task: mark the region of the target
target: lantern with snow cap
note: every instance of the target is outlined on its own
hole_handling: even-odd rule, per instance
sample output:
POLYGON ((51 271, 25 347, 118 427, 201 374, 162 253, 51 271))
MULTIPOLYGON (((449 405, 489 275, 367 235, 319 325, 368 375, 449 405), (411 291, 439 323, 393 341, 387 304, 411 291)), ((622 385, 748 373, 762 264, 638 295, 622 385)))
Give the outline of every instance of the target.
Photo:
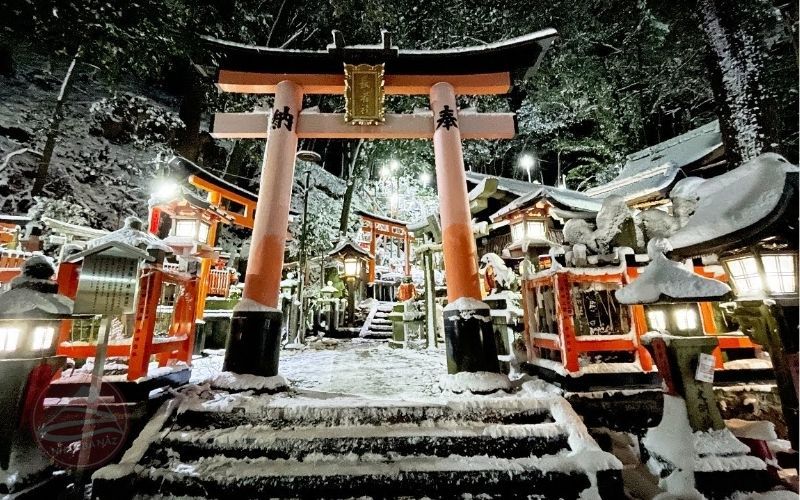
POLYGON ((57 293, 57 284, 51 279, 55 272, 51 264, 44 256, 34 255, 23 264, 21 275, 11 281, 11 289, 0 295, 0 378, 3 388, 0 392, 0 465, 4 469, 8 468, 12 438, 17 432, 23 415, 30 415, 34 405, 40 398, 56 371, 62 368, 66 357, 55 355, 60 320, 71 315, 73 304, 71 299, 57 293))
POLYGON ((366 264, 370 259, 370 254, 356 243, 348 239, 344 239, 327 255, 331 257, 341 264, 348 291, 347 306, 347 322, 349 326, 352 326, 354 319, 354 307, 357 282, 361 281, 361 276, 366 264))
POLYGON ((687 178, 676 184, 676 189, 687 184, 684 195, 693 199, 694 207, 682 226, 669 237, 673 250, 670 254, 684 258, 716 254, 730 277, 736 300, 724 306, 727 312, 743 333, 768 350, 774 370, 785 421, 789 430, 789 439, 795 450, 798 446, 798 342, 797 327, 800 310, 798 303, 798 181, 800 170, 776 153, 765 153, 726 173, 707 180, 687 178))
MULTIPOLYGON (((616 298, 623 305, 645 305, 648 325, 651 332, 642 337, 642 342, 646 345, 657 365, 666 387, 665 392, 669 395, 685 399, 690 423, 694 431, 725 428, 717 406, 711 382, 697 379, 698 365, 704 358, 713 360, 711 354, 718 344, 717 338, 704 335, 699 319, 698 302, 726 300, 731 291, 728 285, 720 281, 702 276, 680 263, 669 260, 665 255, 672 248, 665 238, 653 238, 648 245, 648 253, 651 260, 636 280, 616 291, 616 298)), ((713 361, 709 373, 713 379, 713 361)))

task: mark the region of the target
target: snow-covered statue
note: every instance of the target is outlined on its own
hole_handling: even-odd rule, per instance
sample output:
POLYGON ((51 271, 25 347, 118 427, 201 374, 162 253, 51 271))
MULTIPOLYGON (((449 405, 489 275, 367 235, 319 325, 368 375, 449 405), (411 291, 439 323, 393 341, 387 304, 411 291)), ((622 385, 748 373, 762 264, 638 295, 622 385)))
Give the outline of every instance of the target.
POLYGON ((563 230, 564 242, 575 245, 579 244, 594 252, 598 252, 598 246, 595 237, 595 230, 592 224, 584 219, 569 219, 564 225, 563 230))
POLYGON ((655 238, 667 238, 680 228, 680 224, 678 219, 664 211, 657 209, 647 209, 638 214, 636 219, 644 235, 645 240, 649 241, 655 238))
POLYGON ((668 238, 684 225, 695 210, 699 199, 696 188, 705 180, 697 177, 687 177, 676 183, 670 194, 672 205, 671 214, 663 210, 653 209, 644 210, 636 216, 636 220, 643 232, 645 241, 649 241, 655 238, 668 238))
POLYGON ((641 232, 636 225, 633 213, 626 203, 623 197, 616 195, 611 195, 604 199, 596 218, 597 228, 595 232, 595 238, 601 253, 607 253, 616 247, 629 247, 636 250, 643 249, 644 243, 641 232))
POLYGON ((574 245, 579 245, 583 248, 573 249, 573 255, 585 255, 587 250, 593 253, 609 253, 614 247, 629 247, 637 250, 645 247, 642 233, 636 222, 634 215, 621 196, 612 195, 605 198, 596 218, 596 228, 589 222, 583 219, 572 219, 567 221, 564 226, 563 233, 565 242, 574 245))
POLYGON ((489 252, 481 257, 481 263, 484 264, 484 276, 486 288, 493 293, 506 290, 515 290, 518 286, 518 276, 505 263, 501 257, 494 253, 489 252))
POLYGON ((678 220, 680 228, 687 223, 689 217, 695 212, 699 199, 698 188, 706 180, 698 177, 688 177, 681 180, 675 185, 670 193, 670 197, 672 202, 672 208, 673 216, 678 220))

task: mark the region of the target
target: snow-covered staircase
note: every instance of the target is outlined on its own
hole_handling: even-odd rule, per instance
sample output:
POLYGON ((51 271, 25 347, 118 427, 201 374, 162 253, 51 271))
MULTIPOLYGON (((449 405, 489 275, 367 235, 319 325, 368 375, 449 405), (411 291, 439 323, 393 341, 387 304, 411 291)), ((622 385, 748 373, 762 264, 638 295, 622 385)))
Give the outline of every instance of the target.
POLYGON ((288 498, 413 497, 457 497, 466 493, 503 497, 580 498, 623 498, 620 462, 598 448, 568 404, 559 397, 528 399, 513 397, 463 399, 440 404, 369 400, 347 397, 327 399, 281 395, 244 396, 218 392, 209 400, 184 402, 179 411, 160 420, 139 438, 121 465, 107 467, 95 476, 93 490, 95 497, 119 500, 123 494, 146 496, 198 496, 206 498, 288 498))
POLYGON ((360 333, 360 337, 364 338, 381 339, 391 338, 392 334, 392 323, 389 317, 395 302, 385 302, 375 301, 372 306, 360 333))

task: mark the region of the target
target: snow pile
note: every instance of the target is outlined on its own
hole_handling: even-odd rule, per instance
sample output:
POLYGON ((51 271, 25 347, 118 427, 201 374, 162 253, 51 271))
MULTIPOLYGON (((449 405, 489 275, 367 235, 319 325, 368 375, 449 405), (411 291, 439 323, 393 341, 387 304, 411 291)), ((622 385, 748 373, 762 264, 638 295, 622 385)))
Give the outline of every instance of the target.
POLYGON ((728 370, 731 369, 771 369, 774 367, 769 359, 746 358, 742 359, 724 362, 724 369, 728 370))
POLYGON ((522 392, 533 397, 539 397, 556 395, 560 395, 564 392, 561 388, 538 378, 534 378, 525 382, 521 386, 522 392))
POLYGON ((738 440, 734 434, 727 428, 725 429, 711 430, 703 432, 698 431, 693 434, 693 441, 695 453, 700 456, 716 455, 721 456, 741 454, 745 454, 749 452, 749 447, 738 440))
POLYGON ((466 321, 474 318, 484 322, 491 322, 490 308, 487 304, 479 300, 469 297, 462 297, 444 306, 444 313, 455 311, 460 314, 449 315, 445 315, 446 319, 456 322, 459 318, 466 321))
POLYGON ((107 465, 92 474, 92 480, 112 480, 133 474, 135 468, 142 459, 150 446, 155 440, 166 434, 168 430, 163 430, 165 424, 178 407, 182 400, 180 396, 165 402, 148 422, 127 450, 118 464, 107 465))
POLYGON ((698 201, 694 214, 688 218, 686 225, 673 234, 669 239, 675 249, 680 249, 720 239, 740 230, 755 229, 771 214, 779 209, 789 174, 797 174, 798 168, 787 161, 781 156, 774 153, 765 153, 743 164, 734 170, 697 184, 695 190, 698 201))
POLYGON ((492 266, 494 273, 494 277, 501 290, 508 290, 515 286, 517 279, 516 275, 512 269, 507 266, 501 257, 494 253, 485 253, 479 261, 483 264, 492 266))
POLYGON ((234 309, 235 312, 279 312, 281 311, 273 307, 267 306, 249 298, 242 298, 236 305, 234 309))
POLYGON ((144 226, 142 220, 134 216, 130 216, 125 219, 123 228, 117 230, 89 241, 86 244, 87 249, 98 247, 104 244, 114 242, 118 242, 126 244, 142 250, 153 248, 164 251, 170 255, 174 251, 158 237, 143 230, 144 226))
POLYGON ((694 488, 694 472, 727 472, 739 470, 764 470, 767 466, 760 458, 747 455, 749 447, 737 439, 729 429, 724 429, 692 432, 685 402, 682 398, 664 394, 664 412, 661 421, 657 427, 649 429, 642 442, 651 454, 647 467, 658 476, 666 468, 672 471, 668 476, 661 480, 661 486, 666 488, 669 493, 684 498, 703 498, 694 488))
MULTIPOLYGON (((694 448, 694 436, 689 421, 685 401, 681 398, 665 394, 662 420, 657 427, 649 429, 642 441, 647 450, 674 465, 675 469, 669 476, 661 480, 659 485, 671 494, 688 498, 703 498, 694 486, 695 453, 694 448)), ((652 472, 658 476, 661 468, 657 460, 651 458, 648 462, 648 466, 652 472)))
POLYGON ((738 438, 750 439, 768 441, 773 441, 778 439, 773 422, 764 421, 749 421, 738 419, 730 419, 725 421, 727 428, 732 434, 738 438))
POLYGON ((654 238, 648 245, 648 253, 652 261, 645 267, 640 276, 630 284, 615 292, 616 298, 620 303, 629 305, 654 303, 660 301, 685 300, 689 301, 696 300, 720 299, 731 291, 728 285, 720 281, 700 276, 679 263, 671 261, 664 256, 665 244, 666 240, 659 238, 654 238))
POLYGON ((253 390, 253 391, 274 392, 284 390, 288 388, 288 384, 285 378, 279 375, 268 377, 259 376, 248 374, 239 374, 231 372, 222 372, 210 380, 211 387, 217 389, 240 391, 253 390))
POLYGON ((488 372, 459 372, 455 374, 447 374, 442 376, 439 381, 439 387, 444 391, 459 393, 469 392, 475 394, 486 394, 498 391, 504 391, 509 392, 512 388, 512 384, 507 375, 498 373, 488 372))

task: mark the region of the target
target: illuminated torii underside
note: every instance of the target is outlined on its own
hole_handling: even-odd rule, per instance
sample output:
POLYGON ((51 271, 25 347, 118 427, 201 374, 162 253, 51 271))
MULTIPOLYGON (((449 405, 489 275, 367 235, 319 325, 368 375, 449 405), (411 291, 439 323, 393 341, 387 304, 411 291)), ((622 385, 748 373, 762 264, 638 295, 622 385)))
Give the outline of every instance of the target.
POLYGON ((475 240, 472 232, 461 144, 461 139, 506 139, 515 136, 514 113, 458 113, 456 95, 504 95, 511 90, 513 78, 530 77, 557 34, 550 29, 501 42, 475 47, 438 50, 401 50, 392 44, 389 34, 384 31, 380 46, 346 46, 340 32, 334 32, 334 43, 322 51, 289 50, 245 45, 213 39, 205 39, 220 56, 217 85, 222 92, 275 94, 273 111, 266 113, 216 113, 213 126, 213 137, 267 139, 243 298, 233 315, 224 368, 236 372, 269 376, 277 374, 281 318, 278 301, 296 150, 299 138, 433 139, 449 305, 444 312, 448 371, 499 371, 488 308, 481 300, 475 240), (393 95, 430 95, 431 113, 383 114, 383 93, 393 95), (303 96, 307 94, 345 94, 349 104, 345 114, 302 111, 303 96))

